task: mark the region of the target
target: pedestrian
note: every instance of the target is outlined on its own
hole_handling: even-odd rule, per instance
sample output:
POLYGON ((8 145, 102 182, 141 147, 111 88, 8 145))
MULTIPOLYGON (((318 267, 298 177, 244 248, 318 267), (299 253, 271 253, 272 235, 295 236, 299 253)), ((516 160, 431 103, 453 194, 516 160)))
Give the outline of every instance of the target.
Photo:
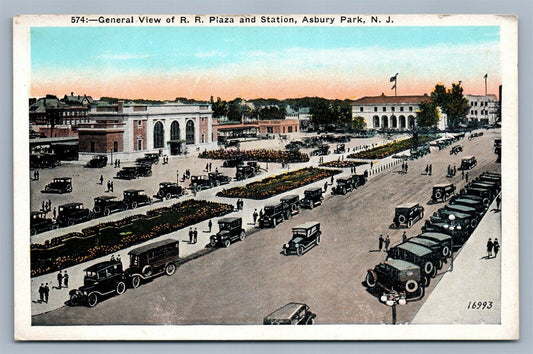
POLYGON ((69 274, 68 276, 66 269, 63 276, 63 281, 65 288, 69 288, 68 287, 69 274))
POLYGON ((429 165, 426 165, 425 170, 425 171, 426 176, 429 172, 429 165))
POLYGON ((61 270, 60 269, 57 275, 58 287, 58 289, 61 289, 62 287, 62 280, 63 278, 61 270))
POLYGON ((260 219, 263 218, 264 214, 263 209, 260 209, 259 213, 259 217, 260 219))
POLYGON ((402 242, 406 242, 407 240, 407 236, 405 231, 404 230, 402 237, 402 242))
POLYGON ((114 182, 112 181, 111 180, 110 185, 111 188, 110 189, 112 193, 114 190, 114 182))
POLYGON ((48 212, 49 208, 49 205, 47 201, 45 201, 44 207, 44 211, 47 212, 48 212))
POLYGON ((179 183, 179 170, 176 171, 177 183, 179 183))
POLYGON ((496 199, 497 212, 498 211, 500 211, 501 199, 501 195, 497 195, 499 196, 496 199))
POLYGON ((56 215, 57 211, 56 212, 56 207, 54 207, 53 210, 53 218, 56 219, 56 215))
POLYGON ((99 184, 102 185, 103 185, 103 179, 104 181, 103 175, 101 175, 99 180, 99 184))
POLYGON ((405 173, 409 172, 408 171, 408 165, 409 164, 405 163, 405 173))
POLYGON ((253 216, 253 222, 255 226, 257 219, 258 216, 257 209, 254 209, 253 216))
POLYGON ((117 168, 117 161, 119 160, 115 160, 114 163, 114 168, 117 168))
POLYGON ((206 172, 210 171, 209 170, 209 163, 207 163, 205 169, 206 172))
POLYGON ((118 161, 118 168, 120 168, 120 159, 116 160, 118 161))
POLYGON ((429 174, 431 177, 432 173, 432 164, 429 164, 429 174))
POLYGON ((212 228, 212 220, 210 219, 208 223, 209 233, 211 232, 212 228))
POLYGON ((468 183, 468 172, 466 172, 465 175, 465 182, 468 183))
POLYGON ((493 243, 494 251, 494 257, 496 257, 499 251, 500 247, 499 243, 497 238, 496 237, 493 243))
POLYGON ((189 244, 192 244, 193 242, 194 235, 193 232, 192 227, 190 227, 189 232, 189 244))
POLYGON ((43 290, 44 294, 44 300, 47 304, 48 303, 49 295, 49 290, 50 290, 48 286, 48 283, 46 283, 43 290))
POLYGON ((453 174, 455 177, 456 173, 456 165, 454 165, 453 168, 453 174))
POLYGON ((332 174, 331 179, 331 183, 333 186, 334 181, 334 177, 332 174))
POLYGON ((108 180, 107 185, 107 192, 111 191, 110 190, 110 180, 108 180))
POLYGON ((209 163, 209 170, 211 173, 212 169, 212 163, 209 163))
POLYGON ((41 210, 41 211, 45 212, 46 211, 45 206, 45 201, 42 201, 41 210))
POLYGON ((39 288, 39 294, 40 300, 39 300, 41 304, 44 300, 44 292, 45 292, 44 288, 44 284, 42 282, 39 288))
MULTIPOLYGON (((402 165, 401 169, 402 167, 402 172, 405 172, 405 163, 406 162, 402 161, 402 165)), ((372 163, 371 166, 372 168, 372 163)))
POLYGON ((51 211, 51 201, 49 198, 48 202, 47 211, 51 211))
POLYGON ((389 235, 387 235, 385 241, 385 251, 388 252, 390 244, 390 240, 389 235))
POLYGON ((39 171, 37 170, 35 172, 37 182, 39 179, 39 171))
POLYGON ((324 193, 328 191, 327 190, 328 184, 326 180, 324 187, 324 193))
POLYGON ((461 177, 461 178, 463 181, 465 177, 465 173, 464 170, 462 170, 461 177))
POLYGON ((194 238, 194 242, 192 243, 196 244, 197 242, 198 232, 196 227, 194 230, 194 235, 193 233, 194 238))
POLYGON ((494 245, 494 244, 491 240, 491 238, 490 237, 487 243, 487 259, 490 259, 492 256, 492 252, 494 245))
POLYGON ((384 242, 383 235, 380 235, 379 238, 379 251, 380 253, 383 247, 384 242))
POLYGON ((121 254, 117 255, 116 261, 121 263, 121 259, 120 255, 121 254))

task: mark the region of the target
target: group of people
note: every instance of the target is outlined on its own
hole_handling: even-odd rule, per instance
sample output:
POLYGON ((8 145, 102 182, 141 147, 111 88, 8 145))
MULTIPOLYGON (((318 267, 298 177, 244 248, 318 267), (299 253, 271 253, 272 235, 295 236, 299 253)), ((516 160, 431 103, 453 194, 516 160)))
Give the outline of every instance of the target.
POLYGON ((162 158, 162 165, 164 165, 168 164, 168 155, 163 155, 162 158))
POLYGON ((254 209, 254 212, 252 214, 253 222, 255 226, 256 222, 262 218, 263 218, 264 214, 264 213, 263 209, 260 209, 258 213, 257 209, 254 209))
POLYGON ((500 246, 497 238, 495 238, 493 242, 491 238, 490 237, 487 243, 487 259, 494 258, 495 258, 499 252, 500 246), (494 257, 493 256, 493 251, 494 253, 494 257))
POLYGON ((427 164, 425 168, 425 175, 430 175, 431 177, 432 173, 432 164, 427 164))
POLYGON ((402 173, 407 174, 408 170, 408 166, 407 162, 403 161, 405 162, 402 162, 402 173))
POLYGON ((384 252, 388 252, 390 245, 390 238, 388 234, 384 239, 382 233, 379 237, 379 239, 378 248, 380 253, 384 247, 384 252))
MULTIPOLYGON (((41 283, 41 284, 38 290, 39 294, 39 302, 42 303, 48 303, 50 290, 49 283, 41 283)), ((59 270, 57 277, 58 284, 57 289, 59 289, 64 288, 62 287, 68 288, 69 284, 69 276, 66 270, 64 271, 59 270)))
POLYGON ((39 172, 36 168, 36 170, 34 170, 33 175, 33 179, 34 181, 38 181, 39 179, 39 172))
MULTIPOLYGON (((189 244, 196 244, 197 242, 198 233, 197 228, 192 229, 192 227, 190 227, 189 232, 189 244)), ((211 230, 211 225, 210 228, 211 230)))
MULTIPOLYGON (((187 179, 190 179, 191 175, 190 170, 188 169, 186 169, 182 177, 181 182, 183 182, 187 179)), ((179 177, 179 171, 178 169, 177 173, 178 179, 179 177)))
POLYGON ((45 212, 46 213, 50 211, 51 211, 51 201, 50 199, 47 201, 42 201, 41 207, 41 211, 45 212))
POLYGON ((114 191, 114 187, 113 182, 112 180, 108 180, 107 185, 107 192, 112 192, 114 191))
POLYGON ((243 210, 244 202, 243 200, 239 198, 236 203, 236 209, 239 210, 243 210))
MULTIPOLYGON (((456 174, 456 167, 454 164, 453 168, 451 165, 448 165, 447 170, 447 176, 455 176, 456 174)), ((464 175, 464 170, 463 173, 464 175)))
POLYGON ((466 183, 468 183, 469 175, 468 177, 468 172, 465 172, 463 169, 461 175, 462 180, 464 179, 466 183))
POLYGON ((207 163, 205 168, 204 171, 205 172, 211 172, 212 170, 212 163, 208 162, 210 163, 207 163))
POLYGON ((114 167, 116 168, 120 168, 120 159, 116 159, 114 162, 114 167))

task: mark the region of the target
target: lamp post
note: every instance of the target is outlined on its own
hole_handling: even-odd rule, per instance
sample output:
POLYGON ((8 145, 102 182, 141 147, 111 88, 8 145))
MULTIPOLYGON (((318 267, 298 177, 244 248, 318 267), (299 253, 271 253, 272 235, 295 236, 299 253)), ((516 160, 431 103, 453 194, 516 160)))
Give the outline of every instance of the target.
POLYGON ((399 305, 398 304, 402 306, 406 305, 407 302, 404 293, 400 294, 396 291, 393 288, 389 293, 385 293, 381 296, 380 301, 392 308, 392 324, 396 324, 397 320, 396 305, 399 305))
POLYGON ((113 150, 111 147, 110 152, 110 163, 112 166, 113 162, 113 150))
MULTIPOLYGON (((455 219, 456 219, 455 215, 451 214, 448 217, 450 221, 450 227, 453 231, 454 230, 456 229, 455 224, 455 219)), ((450 266, 449 271, 452 272, 453 270, 453 246, 454 248, 453 241, 453 237, 452 235, 451 244, 451 251, 450 249, 451 255, 450 266)))

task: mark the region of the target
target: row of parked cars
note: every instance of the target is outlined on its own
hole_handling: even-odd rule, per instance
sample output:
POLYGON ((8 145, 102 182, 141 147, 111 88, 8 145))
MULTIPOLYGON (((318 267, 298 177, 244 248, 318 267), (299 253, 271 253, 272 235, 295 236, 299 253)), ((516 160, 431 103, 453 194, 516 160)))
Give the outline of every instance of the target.
POLYGON ((448 260, 453 256, 453 252, 462 246, 474 230, 485 213, 493 199, 501 192, 501 174, 485 172, 471 182, 457 194, 452 194, 456 187, 447 189, 446 193, 449 198, 444 198, 444 192, 441 185, 434 186, 432 198, 443 201, 448 200, 448 204, 437 211, 426 221, 421 234, 393 247, 389 250, 385 261, 368 270, 365 279, 365 284, 368 289, 378 295, 380 291, 395 291, 403 294, 407 298, 423 296, 425 287, 429 285, 430 281, 448 260))

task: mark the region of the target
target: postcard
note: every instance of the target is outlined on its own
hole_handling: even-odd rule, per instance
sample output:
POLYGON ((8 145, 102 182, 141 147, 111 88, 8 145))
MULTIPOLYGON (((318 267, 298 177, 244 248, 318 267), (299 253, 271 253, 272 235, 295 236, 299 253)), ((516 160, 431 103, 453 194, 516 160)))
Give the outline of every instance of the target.
POLYGON ((509 15, 255 14, 246 15, 23 15, 13 18, 14 78, 14 178, 15 340, 51 340, 513 340, 519 337, 518 164, 518 62, 517 17, 509 15))

